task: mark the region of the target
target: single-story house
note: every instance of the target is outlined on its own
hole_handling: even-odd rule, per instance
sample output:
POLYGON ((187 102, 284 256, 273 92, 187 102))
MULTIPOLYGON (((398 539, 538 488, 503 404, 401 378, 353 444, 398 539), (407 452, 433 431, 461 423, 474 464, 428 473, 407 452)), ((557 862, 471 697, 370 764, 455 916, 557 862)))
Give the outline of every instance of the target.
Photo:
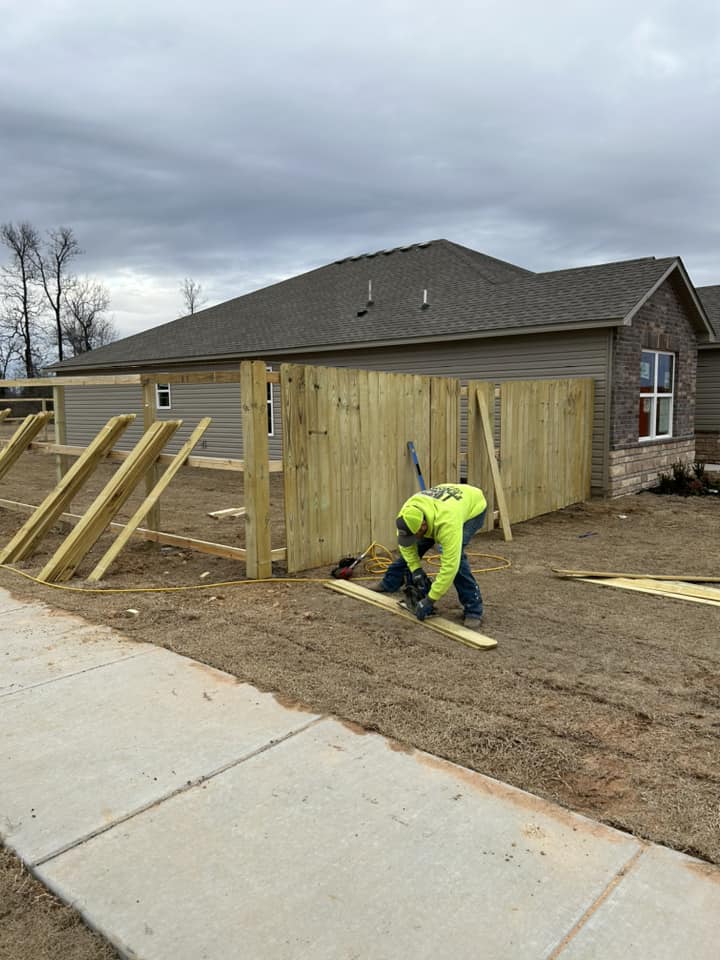
POLYGON ((696 458, 707 463, 720 464, 720 285, 697 287, 700 299, 716 334, 716 342, 699 342, 696 402, 696 458))
MULTIPOLYGON (((698 346, 715 342, 716 334, 680 258, 645 258, 542 273, 536 273, 443 239, 344 259, 126 338, 54 366, 63 375, 199 371, 234 368, 241 359, 261 358, 274 367, 285 361, 502 381, 521 379, 591 377, 595 383, 592 484, 594 492, 616 495, 654 484, 658 472, 676 460, 695 457, 695 387, 698 346)), ((241 456, 240 415, 236 385, 182 386, 160 384, 155 395, 159 415, 196 420, 202 414, 215 419, 202 444, 208 456, 241 456)), ((68 443, 86 443, 111 414, 139 410, 137 391, 130 388, 65 388, 68 443)), ((278 392, 269 387, 268 422, 272 457, 280 457, 278 392)))

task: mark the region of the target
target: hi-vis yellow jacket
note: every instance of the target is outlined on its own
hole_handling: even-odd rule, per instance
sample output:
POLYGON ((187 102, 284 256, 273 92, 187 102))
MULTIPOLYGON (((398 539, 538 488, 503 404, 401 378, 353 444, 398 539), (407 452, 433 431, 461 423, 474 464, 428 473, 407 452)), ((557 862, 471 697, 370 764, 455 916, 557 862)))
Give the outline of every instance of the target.
MULTIPOLYGON (((463 526, 466 521, 481 514, 488 507, 482 489, 465 484, 444 483, 414 495, 403 504, 399 516, 408 508, 419 508, 427 522, 427 531, 424 536, 433 540, 442 547, 441 566, 428 594, 431 600, 435 601, 441 598, 451 586, 459 568, 462 552, 462 542, 463 526)), ((416 545, 398 548, 411 571, 415 571, 422 566, 416 545)))

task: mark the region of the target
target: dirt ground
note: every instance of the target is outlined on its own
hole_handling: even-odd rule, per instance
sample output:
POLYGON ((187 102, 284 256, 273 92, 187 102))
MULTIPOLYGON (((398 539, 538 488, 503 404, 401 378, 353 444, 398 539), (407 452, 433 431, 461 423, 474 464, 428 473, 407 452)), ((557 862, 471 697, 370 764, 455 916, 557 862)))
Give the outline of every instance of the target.
MULTIPOLYGON (((494 651, 475 651, 386 612, 325 589, 319 581, 246 584, 184 592, 110 593, 109 589, 210 584, 244 577, 243 564, 137 541, 126 549, 107 576, 104 593, 79 593, 42 586, 0 569, 0 584, 18 596, 37 599, 112 626, 132 638, 159 644, 227 671, 245 681, 503 780, 621 829, 720 864, 720 617, 713 606, 651 596, 556 578, 551 567, 716 576, 720 503, 714 498, 659 497, 649 493, 610 501, 594 500, 513 527, 514 541, 505 544, 499 531, 474 539, 474 552, 507 557, 511 568, 478 575, 486 606, 484 631, 499 641, 494 651)), ((162 530, 238 545, 243 543, 243 520, 212 520, 206 512, 243 504, 241 474, 186 469, 173 483, 162 509, 162 530)), ((53 459, 42 454, 26 454, 0 486, 1 497, 37 504, 53 485, 53 459)), ((273 546, 284 545, 281 478, 273 476, 273 546)), ((61 540, 63 524, 46 539, 39 553, 18 568, 34 575, 61 540)), ((24 519, 22 514, 0 509, 0 543, 5 543, 24 519)), ((453 591, 438 604, 443 615, 459 619, 461 612, 453 591)), ((97 547, 71 585, 78 587, 101 552, 97 547)), ((475 556, 475 569, 497 564, 491 557, 475 556)), ((0 874, 0 902, 5 902, 6 871, 0 874)), ((89 502, 91 490, 73 504, 73 512, 89 502)), ((308 577, 328 577, 325 569, 306 573, 308 577)), ((348 551, 360 554, 367 544, 354 544, 348 551)), ((108 954, 77 953, 77 957, 103 957, 108 954)), ((19 951, 13 957, 46 956, 19 951)))

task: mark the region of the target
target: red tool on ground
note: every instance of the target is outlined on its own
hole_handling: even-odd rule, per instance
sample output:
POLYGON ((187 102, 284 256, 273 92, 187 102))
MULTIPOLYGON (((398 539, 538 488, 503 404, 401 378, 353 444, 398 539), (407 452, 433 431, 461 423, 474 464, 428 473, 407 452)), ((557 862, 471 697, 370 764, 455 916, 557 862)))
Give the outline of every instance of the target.
POLYGON ((350 579, 355 569, 360 563, 372 550, 372 544, 360 557, 346 557, 339 560, 338 565, 331 571, 331 575, 335 578, 340 579, 350 579))

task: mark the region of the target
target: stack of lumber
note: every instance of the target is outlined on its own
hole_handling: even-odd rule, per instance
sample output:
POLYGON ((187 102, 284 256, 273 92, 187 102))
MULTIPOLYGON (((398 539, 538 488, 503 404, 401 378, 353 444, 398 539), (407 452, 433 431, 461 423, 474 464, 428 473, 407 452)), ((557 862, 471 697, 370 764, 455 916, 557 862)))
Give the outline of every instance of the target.
POLYGON ((556 575, 585 582, 655 595, 668 598, 720 606, 720 589, 702 585, 709 583, 720 583, 720 577, 708 575, 657 575, 595 571, 553 569, 556 575))

